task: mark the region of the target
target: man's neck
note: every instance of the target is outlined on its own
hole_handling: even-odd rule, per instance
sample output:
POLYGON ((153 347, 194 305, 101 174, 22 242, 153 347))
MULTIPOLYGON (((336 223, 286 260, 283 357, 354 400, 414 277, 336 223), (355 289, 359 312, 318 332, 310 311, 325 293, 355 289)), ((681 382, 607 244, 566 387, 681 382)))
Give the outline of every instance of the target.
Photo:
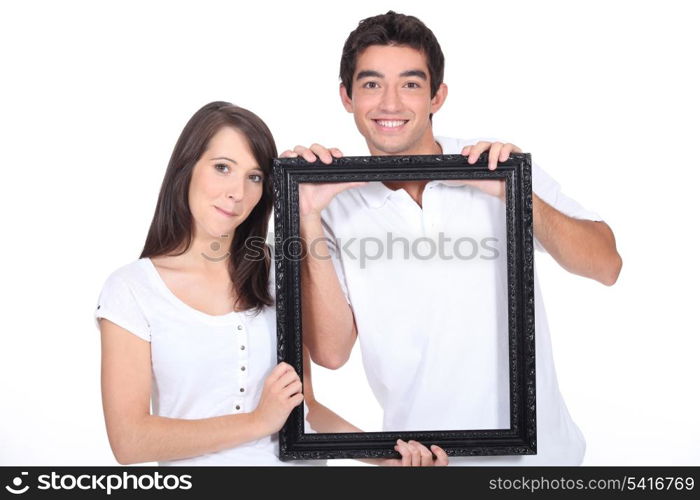
MULTIPOLYGON (((382 182, 386 187, 393 190, 404 189, 418 205, 422 208, 422 195, 425 187, 428 182, 427 180, 422 180, 418 181, 390 181, 382 182)), ((441 145, 431 136, 432 140, 431 144, 428 146, 419 148, 414 152, 409 154, 414 154, 439 155, 443 153, 441 145)), ((402 153, 402 155, 408 154, 410 153, 402 153)))

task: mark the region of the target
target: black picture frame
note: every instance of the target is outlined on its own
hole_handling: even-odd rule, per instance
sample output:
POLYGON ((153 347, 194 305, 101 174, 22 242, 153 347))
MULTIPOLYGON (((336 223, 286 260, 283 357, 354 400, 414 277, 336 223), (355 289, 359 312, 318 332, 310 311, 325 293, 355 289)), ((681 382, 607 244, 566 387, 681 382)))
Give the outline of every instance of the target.
POLYGON ((299 255, 301 242, 299 235, 299 183, 404 180, 503 179, 506 183, 507 277, 508 309, 508 339, 510 390, 510 429, 401 432, 378 432, 323 434, 305 433, 303 405, 296 407, 279 433, 279 455, 281 460, 352 458, 386 458, 399 456, 394 447, 397 439, 420 441, 427 446, 434 444, 444 448, 449 456, 500 455, 536 455, 535 329, 531 159, 529 154, 513 154, 493 170, 488 170, 486 153, 474 164, 468 164, 462 155, 345 157, 336 159, 329 166, 320 162, 310 163, 301 158, 276 159, 273 163, 275 246, 274 254, 277 325, 278 360, 291 364, 299 374, 303 374, 300 278, 300 259, 288 257, 299 255))

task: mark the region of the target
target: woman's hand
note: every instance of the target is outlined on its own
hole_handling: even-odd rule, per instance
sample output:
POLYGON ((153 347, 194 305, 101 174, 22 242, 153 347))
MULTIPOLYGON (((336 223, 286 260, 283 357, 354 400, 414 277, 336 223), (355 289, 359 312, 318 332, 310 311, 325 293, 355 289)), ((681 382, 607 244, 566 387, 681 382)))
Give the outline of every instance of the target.
POLYGON ((261 397, 257 407, 252 413, 263 434, 268 435, 280 430, 284 424, 292 410, 303 402, 302 384, 299 376, 291 365, 282 362, 275 367, 265 380, 261 397))
POLYGON ((401 454, 401 459, 387 459, 379 461, 378 465, 383 466, 447 466, 449 461, 448 457, 444 450, 436 445, 432 445, 429 449, 421 443, 412 440, 407 442, 399 439, 394 449, 401 454))

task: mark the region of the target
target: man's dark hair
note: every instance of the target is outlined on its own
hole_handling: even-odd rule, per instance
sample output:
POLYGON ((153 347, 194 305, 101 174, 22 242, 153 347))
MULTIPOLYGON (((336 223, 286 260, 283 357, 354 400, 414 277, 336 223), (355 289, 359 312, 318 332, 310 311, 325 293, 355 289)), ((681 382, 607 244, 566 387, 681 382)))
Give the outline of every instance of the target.
POLYGON ((347 91, 348 96, 352 98, 352 81, 356 68, 357 59, 361 52, 373 45, 398 45, 411 47, 424 53, 426 57, 430 77, 431 97, 435 96, 444 76, 444 56, 440 46, 433 32, 428 28, 416 17, 390 11, 385 14, 367 18, 361 21, 356 29, 348 36, 343 49, 340 66, 340 78, 347 91))

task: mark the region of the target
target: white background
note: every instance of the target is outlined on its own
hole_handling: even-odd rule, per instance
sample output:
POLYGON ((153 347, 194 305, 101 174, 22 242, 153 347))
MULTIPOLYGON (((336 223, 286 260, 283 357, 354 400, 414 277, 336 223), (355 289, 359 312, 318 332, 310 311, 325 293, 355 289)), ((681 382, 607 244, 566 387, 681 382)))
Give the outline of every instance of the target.
POLYGON ((0 465, 115 465, 104 430, 99 385, 99 334, 92 318, 98 294, 109 272, 139 257, 164 171, 176 139, 188 118, 206 101, 227 100, 254 110, 269 124, 281 149, 313 142, 339 146, 346 154, 367 154, 364 143, 337 97, 339 56, 344 39, 360 19, 392 9, 418 16, 437 34, 446 56, 447 105, 434 117, 438 135, 498 137, 521 146, 579 202, 602 215, 614 230, 624 266, 618 283, 610 288, 561 270, 548 255, 538 253, 536 264, 549 318, 561 391, 572 415, 588 440, 585 464, 700 464, 698 281, 698 102, 697 48, 700 44, 692 2, 597 2, 438 1, 269 2, 63 2, 12 2, 0 6, 0 211, 2 215, 0 353, 0 465))

